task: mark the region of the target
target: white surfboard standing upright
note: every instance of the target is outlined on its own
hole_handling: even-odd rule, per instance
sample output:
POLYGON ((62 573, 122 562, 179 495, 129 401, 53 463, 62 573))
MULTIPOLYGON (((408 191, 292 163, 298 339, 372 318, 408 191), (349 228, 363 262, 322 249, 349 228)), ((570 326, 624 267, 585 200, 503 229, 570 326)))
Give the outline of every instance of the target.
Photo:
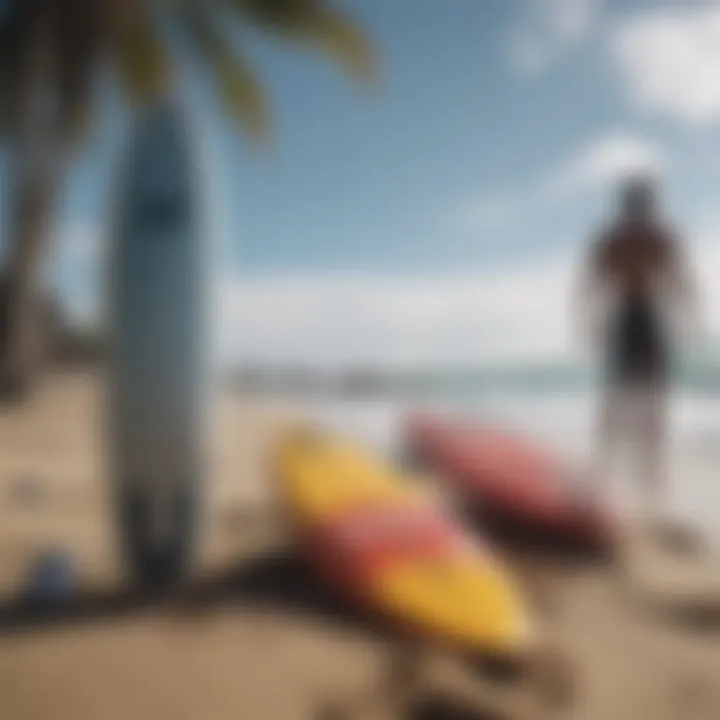
POLYGON ((121 182, 116 230, 111 258, 111 321, 112 343, 109 409, 112 477, 116 496, 122 546, 130 576, 145 586, 173 583, 188 575, 195 554, 202 504, 202 487, 206 471, 207 389, 207 245, 201 231, 198 190, 198 169, 180 106, 169 98, 150 108, 139 120, 121 182))

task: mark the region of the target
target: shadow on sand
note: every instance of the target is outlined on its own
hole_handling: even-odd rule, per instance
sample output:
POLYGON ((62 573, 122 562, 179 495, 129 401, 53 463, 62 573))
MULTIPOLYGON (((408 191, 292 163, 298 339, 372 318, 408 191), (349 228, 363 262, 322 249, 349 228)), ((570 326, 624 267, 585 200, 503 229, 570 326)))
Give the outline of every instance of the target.
POLYGON ((413 703, 404 720, 506 720, 504 716, 496 712, 485 711, 465 706, 454 699, 434 693, 413 703))
POLYGON ((306 614, 358 629, 373 631, 374 625, 329 592, 302 560, 292 550, 281 548, 266 552, 208 578, 191 582, 180 588, 162 591, 151 591, 130 587, 118 587, 80 593, 65 603, 52 608, 13 599, 0 604, 0 638, 7 635, 95 622, 136 614, 159 611, 191 616, 224 608, 273 610, 306 614))
MULTIPOLYGON (((159 613, 189 620, 203 617, 217 610, 277 612, 304 616, 338 628, 383 642, 399 638, 393 629, 358 611, 329 590, 291 547, 284 546, 268 549, 212 576, 171 592, 148 592, 128 587, 81 593, 65 605, 49 610, 17 601, 0 603, 0 642, 8 636, 99 623, 114 619, 149 613, 159 613)), ((434 693, 429 696, 421 696, 411 707, 405 720, 499 720, 499 716, 476 707, 463 707, 453 698, 434 693)), ((680 623, 689 630, 705 633, 720 631, 720 607, 655 607, 660 618, 680 623)), ((509 557, 519 552, 526 562, 545 565, 544 552, 538 558, 531 548, 513 542, 509 557)))
MULTIPOLYGON (((0 602, 0 636, 56 627, 100 621, 150 611, 174 612, 190 616, 224 608, 271 611, 309 615, 348 629, 386 638, 392 629, 360 612, 331 591, 291 547, 283 545, 266 550, 210 577, 192 582, 181 588, 166 592, 150 591, 125 586, 80 593, 64 605, 50 609, 15 600, 0 602)), ((536 570, 541 570, 552 585, 567 572, 572 573, 580 567, 612 572, 614 565, 612 555, 565 551, 554 542, 549 545, 512 524, 495 524, 486 527, 485 533, 525 579, 535 579, 536 570)), ((720 632, 720 603, 669 604, 658 602, 644 609, 654 611, 660 619, 677 623, 693 631, 720 632)))
MULTIPOLYGON (((359 611, 326 588, 310 567, 289 547, 281 547, 266 551, 210 578, 192 583, 172 592, 152 593, 130 588, 91 592, 79 595, 72 601, 51 611, 19 602, 10 602, 0 605, 0 642, 6 637, 52 630, 82 627, 115 619, 150 613, 158 613, 190 621, 203 618, 218 610, 276 612, 304 616, 331 626, 392 646, 404 638, 397 629, 359 611)), ((483 708, 465 706, 450 695, 434 692, 430 694, 421 693, 402 716, 407 720, 500 720, 500 716, 483 708)))
MULTIPOLYGON (((206 580, 195 582, 173 592, 151 593, 129 588, 90 592, 77 596, 73 601, 51 611, 20 602, 10 602, 0 605, 0 639, 21 634, 86 625, 151 612, 160 612, 191 620, 221 609, 274 611, 300 614, 382 642, 399 638, 393 629, 360 613, 326 589, 309 567, 289 548, 281 548, 266 552, 206 580)), ((452 698, 436 693, 416 699, 404 716, 406 720, 500 720, 499 716, 482 709, 464 707, 452 698)))

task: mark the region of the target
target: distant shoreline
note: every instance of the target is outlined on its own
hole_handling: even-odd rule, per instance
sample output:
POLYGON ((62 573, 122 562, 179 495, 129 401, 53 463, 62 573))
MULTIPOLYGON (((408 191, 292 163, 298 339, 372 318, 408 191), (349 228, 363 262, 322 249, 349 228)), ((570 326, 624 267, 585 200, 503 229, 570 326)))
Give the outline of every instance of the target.
MULTIPOLYGON (((601 369, 589 363, 563 361, 531 363, 488 363, 447 365, 443 367, 394 367, 359 364, 330 369, 303 363, 273 363, 258 361, 240 363, 223 372, 223 384, 234 390, 251 394, 283 393, 316 395, 321 394, 359 396, 416 395, 450 395, 469 392, 473 394, 500 391, 541 393, 585 391, 597 387, 603 378, 601 369)), ((109 342, 100 332, 64 327, 53 339, 49 362, 51 368, 68 371, 101 369, 109 358, 109 342)), ((678 365, 675 374, 676 387, 693 392, 712 394, 720 393, 720 358, 687 359, 678 365)))
MULTIPOLYGON (((296 393, 369 396, 435 394, 444 396, 462 393, 482 393, 500 391, 529 392, 538 394, 592 390, 602 382, 602 372, 596 366, 557 363, 541 365, 493 365, 415 370, 378 368, 349 368, 332 371, 298 366, 273 367, 258 365, 239 367, 227 373, 231 387, 235 390, 251 393, 282 392, 296 393)), ((680 389, 703 393, 720 393, 720 361, 716 364, 687 362, 679 366, 675 374, 675 383, 680 389)))

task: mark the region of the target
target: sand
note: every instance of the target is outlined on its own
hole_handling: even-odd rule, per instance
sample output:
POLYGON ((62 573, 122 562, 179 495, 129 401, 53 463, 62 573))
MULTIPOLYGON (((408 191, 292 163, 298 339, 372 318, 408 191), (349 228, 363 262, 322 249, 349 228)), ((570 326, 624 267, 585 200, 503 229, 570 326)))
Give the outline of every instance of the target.
MULTIPOLYGON (((103 462, 101 376, 74 374, 49 377, 34 400, 24 408, 0 410, 0 706, 1 720, 256 720, 311 719, 329 694, 374 681, 387 656, 388 642, 363 621, 341 610, 332 595, 321 588, 297 558, 272 507, 263 461, 282 416, 282 407, 270 403, 227 395, 218 409, 214 473, 209 488, 209 512, 196 595, 189 601, 161 604, 129 595, 124 588, 116 551, 103 462), (69 614, 53 619, 17 615, 12 601, 38 551, 58 546, 74 555, 81 573, 83 596, 69 614)), ((617 576, 607 570, 588 568, 549 575, 558 608, 553 628, 574 666, 579 696, 570 716, 575 720, 720 718, 720 635, 706 617, 702 623, 657 614, 631 596, 617 576)), ((458 707, 449 688, 431 714, 429 705, 418 707, 416 717, 453 718, 458 707)))

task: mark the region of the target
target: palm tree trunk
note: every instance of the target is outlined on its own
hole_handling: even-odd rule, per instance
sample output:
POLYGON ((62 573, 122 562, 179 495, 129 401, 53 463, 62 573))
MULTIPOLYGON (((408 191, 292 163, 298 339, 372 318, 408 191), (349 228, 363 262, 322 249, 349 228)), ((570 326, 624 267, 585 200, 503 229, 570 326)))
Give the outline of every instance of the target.
POLYGON ((22 66, 23 76, 14 100, 11 127, 6 138, 10 156, 3 202, 5 258, 3 303, 0 307, 0 399, 22 399, 29 390, 36 370, 42 330, 40 288, 41 262, 50 242, 50 223, 69 156, 63 120, 64 105, 61 84, 57 75, 59 67, 50 27, 51 18, 43 16, 30 40, 22 66))
POLYGON ((9 170, 9 183, 12 190, 6 197, 4 212, 11 216, 7 226, 5 267, 3 273, 4 286, 2 314, 0 321, 0 399, 20 399, 26 396, 36 373, 43 333, 41 288, 40 284, 41 264, 50 240, 50 225, 61 178, 57 172, 28 172, 29 161, 20 150, 9 170))

